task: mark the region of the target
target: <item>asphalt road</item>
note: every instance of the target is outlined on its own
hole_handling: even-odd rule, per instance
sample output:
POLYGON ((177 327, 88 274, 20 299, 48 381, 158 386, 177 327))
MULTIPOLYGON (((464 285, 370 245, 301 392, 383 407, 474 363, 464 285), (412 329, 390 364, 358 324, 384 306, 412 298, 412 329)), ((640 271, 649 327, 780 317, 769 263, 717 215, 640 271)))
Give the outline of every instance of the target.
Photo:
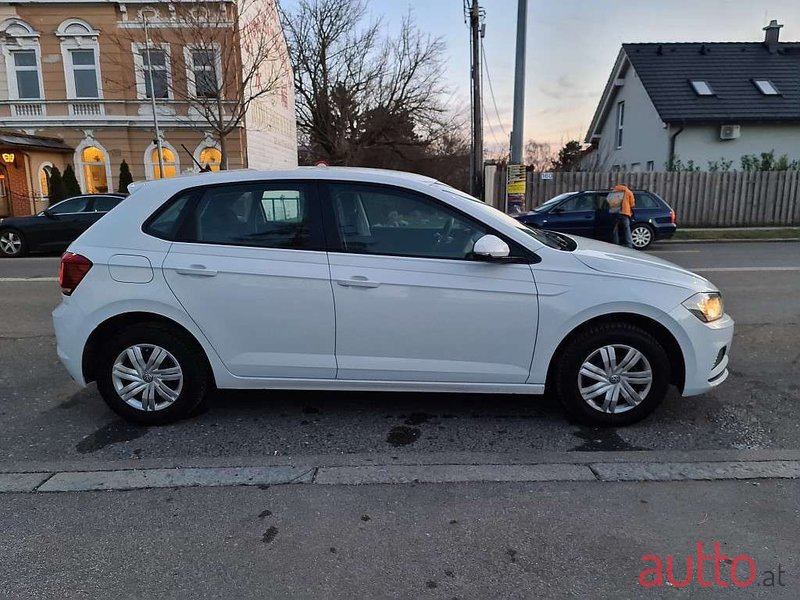
POLYGON ((701 397, 682 399, 674 392, 654 415, 638 425, 618 430, 595 430, 570 423, 554 400, 541 397, 368 393, 292 392, 216 393, 209 411, 192 420, 160 428, 143 428, 120 421, 103 404, 94 386, 82 390, 72 383, 56 358, 49 313, 60 299, 56 282, 16 279, 28 277, 54 277, 59 260, 51 257, 0 261, 0 419, 4 429, 0 441, 0 463, 57 460, 77 461, 203 458, 351 454, 417 455, 440 452, 516 453, 535 451, 751 449, 795 449, 800 441, 800 243, 727 243, 723 244, 674 244, 657 246, 653 254, 697 270, 720 286, 725 295, 727 308, 737 321, 729 381, 716 390, 701 397))

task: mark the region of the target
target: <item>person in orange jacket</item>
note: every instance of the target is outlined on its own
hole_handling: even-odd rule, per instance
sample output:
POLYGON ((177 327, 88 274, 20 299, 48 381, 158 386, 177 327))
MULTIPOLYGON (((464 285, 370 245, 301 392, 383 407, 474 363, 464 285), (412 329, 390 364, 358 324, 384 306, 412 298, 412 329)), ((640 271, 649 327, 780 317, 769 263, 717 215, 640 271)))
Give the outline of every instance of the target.
POLYGON ((631 222, 635 205, 635 197, 632 191, 625 185, 619 184, 614 186, 613 192, 622 192, 623 196, 620 208, 613 226, 612 237, 614 244, 619 244, 619 230, 622 229, 623 235, 623 244, 629 248, 633 248, 631 232, 631 222))

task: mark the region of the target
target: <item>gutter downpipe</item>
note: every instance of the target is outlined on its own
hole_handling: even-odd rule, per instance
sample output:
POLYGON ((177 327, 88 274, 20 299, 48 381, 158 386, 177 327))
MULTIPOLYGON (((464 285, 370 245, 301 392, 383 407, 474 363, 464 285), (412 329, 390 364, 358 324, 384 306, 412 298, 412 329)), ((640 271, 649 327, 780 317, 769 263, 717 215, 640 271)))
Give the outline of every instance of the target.
POLYGON ((674 166, 675 155, 676 139, 683 131, 685 127, 681 126, 675 133, 670 135, 668 155, 667 169, 672 170, 674 166))

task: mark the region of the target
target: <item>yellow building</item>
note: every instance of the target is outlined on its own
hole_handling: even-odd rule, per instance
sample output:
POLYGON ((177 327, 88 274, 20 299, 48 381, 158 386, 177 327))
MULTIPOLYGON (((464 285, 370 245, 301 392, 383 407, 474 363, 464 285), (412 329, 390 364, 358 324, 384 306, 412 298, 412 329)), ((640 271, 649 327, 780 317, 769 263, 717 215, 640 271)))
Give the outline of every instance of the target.
MULTIPOLYGON (((229 109, 226 101, 236 95, 235 78, 225 77, 232 56, 241 61, 242 52, 232 24, 221 20, 214 25, 223 33, 212 51, 186 43, 189 25, 170 2, 88 0, 30 0, 0 7, 0 153, 14 154, 13 162, 0 161, 0 215, 25 214, 46 206, 48 194, 48 172, 53 166, 62 171, 71 163, 83 192, 118 191, 120 163, 126 160, 134 180, 145 180, 197 171, 202 167, 219 169, 222 155, 219 136, 194 99, 218 97, 223 111, 229 109), (154 128, 153 99, 160 132, 161 162, 154 128)), ((297 164, 292 75, 288 68, 273 85, 274 89, 249 105, 246 115, 224 139, 224 153, 228 168, 254 167, 259 168, 291 167, 297 164)), ((275 64, 287 64, 285 47, 274 0, 257 0, 259 24, 278 31, 275 64)), ((236 2, 217 2, 220 11, 236 9, 236 2)), ((215 3, 197 2, 197 6, 215 3)), ((240 61, 234 68, 243 69, 240 61)))

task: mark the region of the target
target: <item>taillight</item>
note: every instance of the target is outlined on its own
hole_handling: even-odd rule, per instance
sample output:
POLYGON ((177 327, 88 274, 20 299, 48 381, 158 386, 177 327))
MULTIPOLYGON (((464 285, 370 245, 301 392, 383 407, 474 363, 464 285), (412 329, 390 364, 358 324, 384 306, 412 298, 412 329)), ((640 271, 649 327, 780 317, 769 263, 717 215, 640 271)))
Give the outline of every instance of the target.
POLYGON ((675 224, 676 220, 676 215, 674 210, 672 210, 670 211, 671 219, 671 223, 674 224, 675 224))
POLYGON ((72 294, 75 289, 80 283, 92 267, 93 263, 85 257, 76 253, 67 252, 62 256, 59 274, 59 281, 61 288, 63 294, 68 296, 72 294))

